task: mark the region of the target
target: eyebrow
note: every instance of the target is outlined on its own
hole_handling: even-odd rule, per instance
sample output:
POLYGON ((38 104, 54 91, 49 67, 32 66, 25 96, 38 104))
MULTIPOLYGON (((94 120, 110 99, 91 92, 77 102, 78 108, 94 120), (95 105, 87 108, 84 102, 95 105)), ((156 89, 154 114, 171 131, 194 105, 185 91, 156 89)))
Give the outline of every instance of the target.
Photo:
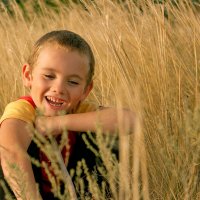
POLYGON ((76 74, 72 74, 67 77, 77 78, 81 80, 83 80, 83 78, 76 74))
MULTIPOLYGON (((77 78, 81 80, 83 80, 83 78, 76 74, 71 74, 67 77, 72 77, 77 78)), ((44 71, 47 71, 56 72, 56 70, 51 68, 47 68, 49 67, 41 69, 44 71)))

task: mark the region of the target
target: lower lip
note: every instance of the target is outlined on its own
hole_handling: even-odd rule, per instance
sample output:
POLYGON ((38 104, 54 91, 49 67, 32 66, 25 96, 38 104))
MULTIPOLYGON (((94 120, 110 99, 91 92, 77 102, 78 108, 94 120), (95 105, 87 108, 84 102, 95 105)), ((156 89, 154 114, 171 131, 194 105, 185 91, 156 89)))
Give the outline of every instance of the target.
POLYGON ((62 110, 62 106, 58 107, 59 106, 54 106, 50 104, 48 104, 51 109, 56 110, 62 110))

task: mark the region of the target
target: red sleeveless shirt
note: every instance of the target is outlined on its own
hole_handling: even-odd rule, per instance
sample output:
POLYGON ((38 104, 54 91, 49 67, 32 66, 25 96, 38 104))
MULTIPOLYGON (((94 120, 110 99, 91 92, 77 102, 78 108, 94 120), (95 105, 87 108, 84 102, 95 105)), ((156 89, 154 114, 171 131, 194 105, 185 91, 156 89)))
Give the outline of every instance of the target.
MULTIPOLYGON (((64 161, 66 165, 69 157, 73 150, 74 145, 76 141, 76 132, 72 131, 68 131, 68 144, 64 145, 64 146, 61 151, 61 154, 64 161)), ((41 168, 41 178, 42 182, 41 187, 43 193, 50 193, 51 191, 51 183, 48 178, 48 176, 44 168, 42 166, 41 168)), ((49 168, 49 170, 52 176, 55 176, 54 172, 51 169, 50 171, 51 166, 51 162, 47 157, 43 151, 39 150, 39 161, 40 163, 45 162, 49 168)), ((36 106, 33 100, 30 96, 24 96, 19 98, 27 101, 32 105, 35 110, 36 108, 36 106)), ((58 144, 59 146, 62 138, 61 135, 59 135, 55 138, 58 144)))

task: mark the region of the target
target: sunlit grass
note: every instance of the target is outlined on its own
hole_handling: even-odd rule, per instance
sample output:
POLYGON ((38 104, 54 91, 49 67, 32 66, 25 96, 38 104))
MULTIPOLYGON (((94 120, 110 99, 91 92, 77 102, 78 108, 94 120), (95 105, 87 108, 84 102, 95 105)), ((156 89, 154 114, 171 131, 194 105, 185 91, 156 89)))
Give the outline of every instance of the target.
MULTIPOLYGON (((101 105, 123 107, 133 110, 140 117, 136 123, 136 130, 134 134, 127 136, 123 136, 119 132, 120 163, 113 166, 108 159, 103 143, 97 143, 109 174, 103 174, 110 179, 111 189, 114 199, 168 199, 200 199, 200 166, 200 128, 199 123, 200 115, 199 98, 200 42, 200 17, 197 11, 198 5, 195 7, 187 1, 181 1, 176 5, 169 2, 162 4, 153 4, 149 1, 141 1, 141 6, 139 7, 129 1, 121 6, 113 1, 99 1, 95 4, 85 3, 85 10, 79 5, 72 5, 67 8, 61 5, 60 12, 56 13, 42 5, 42 12, 39 16, 29 8, 29 21, 25 20, 19 8, 14 4, 15 18, 10 17, 5 11, 0 14, 0 35, 1 39, 0 50, 1 55, 0 64, 0 96, 1 100, 0 109, 1 115, 6 104, 18 97, 25 94, 20 75, 22 66, 34 41, 46 32, 56 29, 66 29, 74 31, 81 35, 90 43, 96 58, 95 86, 89 99, 101 105)), ((93 177, 89 177, 90 183, 94 186, 91 192, 95 194, 95 199, 101 199, 102 195, 98 197, 99 192, 93 177)), ((79 163, 79 168, 84 167, 84 163, 79 163)), ((81 189, 81 183, 77 183, 81 189)))

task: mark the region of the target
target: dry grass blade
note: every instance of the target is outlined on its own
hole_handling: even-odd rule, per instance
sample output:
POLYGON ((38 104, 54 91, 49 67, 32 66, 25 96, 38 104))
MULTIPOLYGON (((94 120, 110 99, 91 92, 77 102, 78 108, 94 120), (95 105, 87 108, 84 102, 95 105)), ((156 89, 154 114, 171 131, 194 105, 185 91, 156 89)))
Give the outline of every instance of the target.
MULTIPOLYGON (((106 178, 111 177, 109 183, 115 199, 199 199, 200 192, 199 175, 200 169, 199 165, 200 155, 199 99, 200 81, 199 71, 200 67, 200 18, 198 1, 193 5, 192 0, 174 1, 164 1, 160 4, 150 0, 132 1, 128 0, 119 2, 110 0, 105 1, 98 0, 94 1, 83 1, 79 5, 71 3, 67 8, 62 3, 58 3, 59 12, 53 11, 40 1, 41 12, 38 16, 27 3, 28 17, 29 21, 23 17, 22 12, 16 4, 13 5, 15 17, 11 17, 3 6, 0 15, 0 35, 1 39, 0 50, 1 55, 0 66, 0 96, 1 100, 0 113, 2 113, 7 103, 26 93, 20 78, 21 65, 25 62, 33 42, 44 33, 54 29, 66 29, 74 31, 81 35, 90 43, 96 58, 96 69, 94 83, 94 88, 88 100, 101 105, 109 106, 124 107, 142 114, 136 125, 136 133, 126 137, 119 134, 120 142, 120 164, 112 168, 105 152, 105 143, 102 147, 101 156, 98 155, 98 151, 93 150, 99 158, 104 156, 104 166, 98 168, 106 178), (137 93, 141 94, 140 99, 136 98, 137 93)), ((106 186, 99 187, 94 176, 85 170, 89 177, 91 191, 96 198, 106 186)), ((84 162, 78 168, 81 172, 76 180, 79 191, 83 197, 85 186, 82 179, 84 162)), ((123 133, 122 127, 119 133, 123 133)))

